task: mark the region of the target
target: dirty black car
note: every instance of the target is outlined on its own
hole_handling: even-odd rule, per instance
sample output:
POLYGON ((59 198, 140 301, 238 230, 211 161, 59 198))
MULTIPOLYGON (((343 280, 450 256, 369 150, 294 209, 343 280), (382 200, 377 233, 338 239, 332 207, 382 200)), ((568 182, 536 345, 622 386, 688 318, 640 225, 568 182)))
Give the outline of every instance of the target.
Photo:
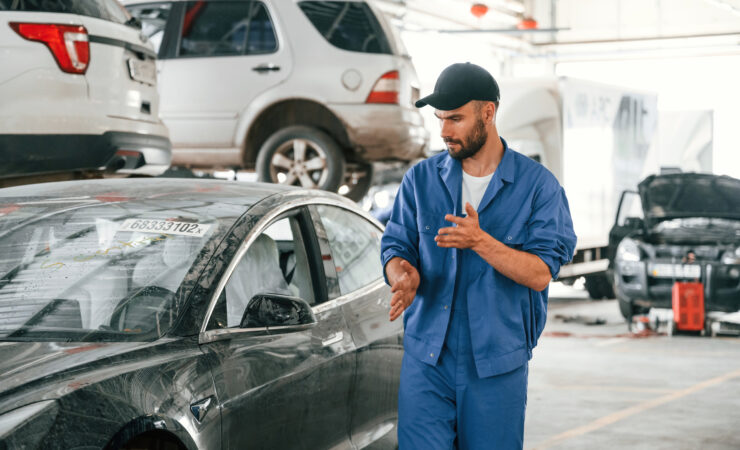
POLYGON ((610 244, 617 246, 613 260, 614 282, 621 312, 627 318, 637 313, 645 312, 652 307, 671 308, 672 285, 678 281, 701 282, 703 286, 706 310, 731 312, 740 309, 740 180, 726 176, 692 173, 673 173, 649 176, 639 184, 638 192, 623 192, 617 216, 617 221, 610 234, 610 244))
POLYGON ((396 399, 402 351, 402 324, 388 321, 389 290, 383 281, 379 256, 382 227, 352 203, 333 194, 263 184, 163 179, 81 181, 22 186, 0 190, 0 447, 53 449, 132 448, 201 449, 242 448, 396 448, 396 399))

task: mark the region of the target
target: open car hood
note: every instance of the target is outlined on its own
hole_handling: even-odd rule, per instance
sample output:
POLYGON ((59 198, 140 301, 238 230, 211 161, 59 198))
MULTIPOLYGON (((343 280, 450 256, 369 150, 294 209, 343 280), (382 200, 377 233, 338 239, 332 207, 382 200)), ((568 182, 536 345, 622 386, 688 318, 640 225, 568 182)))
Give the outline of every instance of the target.
POLYGON ((740 180, 727 176, 721 176, 709 174, 687 173, 652 175, 643 180, 638 187, 646 220, 652 225, 665 220, 687 217, 698 217, 736 219, 740 219, 740 180))

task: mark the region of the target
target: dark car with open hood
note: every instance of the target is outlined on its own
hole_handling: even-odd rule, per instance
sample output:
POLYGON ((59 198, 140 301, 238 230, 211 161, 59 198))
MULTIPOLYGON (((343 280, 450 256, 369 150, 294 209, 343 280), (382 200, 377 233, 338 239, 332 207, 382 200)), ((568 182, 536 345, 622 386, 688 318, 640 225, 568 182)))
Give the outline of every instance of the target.
POLYGON ((390 292, 383 280, 379 253, 382 226, 348 200, 334 194, 266 184, 162 179, 116 179, 51 183, 0 189, 0 449, 91 449, 95 448, 228 449, 396 447, 396 400, 402 352, 402 323, 388 321, 390 292))
POLYGON ((638 185, 638 192, 626 192, 622 195, 615 225, 610 232, 610 245, 617 247, 613 259, 614 281, 621 312, 626 318, 653 307, 670 308, 672 287, 675 282, 695 281, 703 283, 706 310, 711 311, 736 311, 740 309, 740 180, 726 176, 692 173, 675 173, 649 176, 638 185))

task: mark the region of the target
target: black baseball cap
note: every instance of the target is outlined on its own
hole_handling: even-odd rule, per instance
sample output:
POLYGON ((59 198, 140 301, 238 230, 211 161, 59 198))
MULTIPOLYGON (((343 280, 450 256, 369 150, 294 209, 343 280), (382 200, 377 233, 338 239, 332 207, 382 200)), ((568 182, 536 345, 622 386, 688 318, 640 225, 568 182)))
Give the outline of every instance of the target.
POLYGON ((492 75, 482 67, 468 62, 452 64, 441 72, 437 80, 433 93, 419 100, 414 104, 418 108, 429 105, 439 110, 447 111, 456 109, 473 100, 489 101, 494 102, 498 101, 500 97, 499 87, 492 75))

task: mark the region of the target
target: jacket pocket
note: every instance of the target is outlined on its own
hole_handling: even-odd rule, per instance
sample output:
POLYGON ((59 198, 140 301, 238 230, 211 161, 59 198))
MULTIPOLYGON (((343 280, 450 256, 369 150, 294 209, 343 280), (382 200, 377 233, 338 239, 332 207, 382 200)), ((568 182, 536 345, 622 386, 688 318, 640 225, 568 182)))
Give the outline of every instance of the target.
POLYGON ((528 237, 528 231, 525 224, 512 226, 508 225, 494 229, 492 234, 494 238, 512 248, 518 249, 523 247, 528 237))
POLYGON ((451 256, 450 249, 439 247, 434 239, 437 235, 440 228, 450 226, 453 224, 444 220, 445 213, 429 212, 424 213, 419 212, 417 216, 417 228, 419 232, 419 241, 420 267, 422 277, 429 279, 445 275, 448 266, 447 259, 451 256))

